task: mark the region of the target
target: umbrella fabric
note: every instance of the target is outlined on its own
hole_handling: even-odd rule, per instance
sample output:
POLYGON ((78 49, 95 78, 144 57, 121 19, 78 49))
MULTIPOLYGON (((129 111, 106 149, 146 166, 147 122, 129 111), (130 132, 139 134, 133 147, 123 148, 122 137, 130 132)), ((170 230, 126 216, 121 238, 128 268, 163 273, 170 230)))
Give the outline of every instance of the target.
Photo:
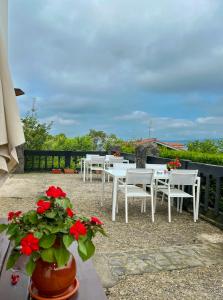
POLYGON ((3 38, 1 31, 0 32, 0 173, 7 173, 13 170, 19 164, 16 150, 16 147, 24 143, 25 142, 23 130, 21 121, 19 116, 19 112, 16 100, 15 94, 9 69, 7 53, 3 38))

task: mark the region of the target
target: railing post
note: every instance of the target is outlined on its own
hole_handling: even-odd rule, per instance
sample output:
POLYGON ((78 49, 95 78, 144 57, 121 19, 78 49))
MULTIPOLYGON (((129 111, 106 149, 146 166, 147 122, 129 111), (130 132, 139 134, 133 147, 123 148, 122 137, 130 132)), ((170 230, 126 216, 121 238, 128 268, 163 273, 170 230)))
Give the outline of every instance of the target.
POLYGON ((71 154, 70 153, 66 153, 65 156, 65 168, 70 168, 71 158, 71 154))

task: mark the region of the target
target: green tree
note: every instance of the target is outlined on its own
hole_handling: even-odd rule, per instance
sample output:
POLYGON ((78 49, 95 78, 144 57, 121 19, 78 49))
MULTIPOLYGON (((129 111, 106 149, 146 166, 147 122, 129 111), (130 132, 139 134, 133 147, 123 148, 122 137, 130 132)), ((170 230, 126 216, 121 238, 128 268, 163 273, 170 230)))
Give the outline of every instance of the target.
POLYGON ((104 144, 107 137, 107 134, 103 131, 98 131, 94 129, 90 129, 89 134, 89 135, 92 139, 94 144, 94 150, 103 150, 104 148, 104 144))
POLYGON ((48 123, 40 123, 36 115, 32 115, 28 113, 25 118, 22 119, 23 127, 26 141, 25 146, 26 149, 35 150, 40 150, 44 149, 44 145, 47 140, 49 137, 49 132, 52 126, 52 122, 47 124, 48 123))
POLYGON ((88 135, 73 137, 72 138, 68 137, 67 138, 65 134, 59 134, 54 136, 50 136, 45 144, 45 149, 52 150, 61 150, 84 151, 89 150, 89 151, 94 149, 94 144, 92 138, 88 135))
POLYGON ((217 153, 219 152, 218 147, 215 141, 214 140, 206 139, 208 140, 200 141, 198 140, 188 143, 188 150, 191 151, 195 152, 212 153, 217 153))

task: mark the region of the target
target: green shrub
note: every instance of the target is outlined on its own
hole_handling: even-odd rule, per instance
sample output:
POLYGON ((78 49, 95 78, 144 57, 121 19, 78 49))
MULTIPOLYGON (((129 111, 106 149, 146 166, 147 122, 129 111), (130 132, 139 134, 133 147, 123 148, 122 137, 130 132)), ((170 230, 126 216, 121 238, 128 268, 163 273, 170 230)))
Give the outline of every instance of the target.
POLYGON ((174 159, 177 157, 180 159, 190 160, 194 162, 198 162, 216 165, 223 165, 223 154, 215 154, 198 152, 190 151, 176 151, 163 148, 161 149, 160 150, 160 157, 162 157, 174 159))

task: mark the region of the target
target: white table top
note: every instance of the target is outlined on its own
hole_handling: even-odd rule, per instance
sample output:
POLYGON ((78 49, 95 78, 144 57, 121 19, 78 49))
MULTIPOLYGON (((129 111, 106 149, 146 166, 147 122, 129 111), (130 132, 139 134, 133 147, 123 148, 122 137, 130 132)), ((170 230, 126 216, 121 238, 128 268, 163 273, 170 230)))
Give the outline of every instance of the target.
MULTIPOLYGON (((111 168, 103 170, 109 175, 113 177, 120 178, 125 178, 126 176, 126 174, 127 170, 123 169, 118 169, 111 168)), ((166 173, 160 173, 158 172, 160 171, 156 172, 154 177, 156 178, 154 179, 167 179, 169 178, 169 174, 168 172, 166 173)))

